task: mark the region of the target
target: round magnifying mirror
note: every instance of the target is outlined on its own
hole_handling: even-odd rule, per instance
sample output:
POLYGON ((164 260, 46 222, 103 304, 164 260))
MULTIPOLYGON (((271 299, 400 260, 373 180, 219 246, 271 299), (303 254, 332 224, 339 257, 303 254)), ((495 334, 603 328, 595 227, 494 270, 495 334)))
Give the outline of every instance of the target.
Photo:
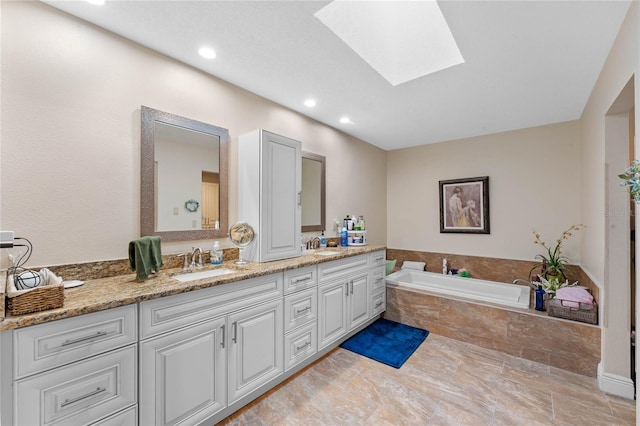
POLYGON ((252 243, 255 237, 255 231, 248 223, 240 221, 231 226, 229 230, 229 236, 230 240, 239 250, 239 259, 234 263, 241 265, 249 263, 243 259, 243 249, 252 243))

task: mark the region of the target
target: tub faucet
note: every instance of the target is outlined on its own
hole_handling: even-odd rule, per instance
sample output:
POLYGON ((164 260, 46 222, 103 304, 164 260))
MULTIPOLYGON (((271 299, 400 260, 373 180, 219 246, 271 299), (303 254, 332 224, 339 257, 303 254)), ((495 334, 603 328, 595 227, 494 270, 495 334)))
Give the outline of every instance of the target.
POLYGON ((529 286, 535 290, 537 289, 537 286, 533 283, 529 281, 524 279, 519 278, 514 280, 513 279, 513 284, 517 284, 521 282, 529 286))

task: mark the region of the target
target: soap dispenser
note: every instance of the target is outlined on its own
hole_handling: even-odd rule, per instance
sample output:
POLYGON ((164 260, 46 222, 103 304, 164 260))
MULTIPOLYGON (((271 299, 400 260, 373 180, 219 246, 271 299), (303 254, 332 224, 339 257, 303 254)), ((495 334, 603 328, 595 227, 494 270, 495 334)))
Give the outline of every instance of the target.
POLYGON ((218 264, 222 264, 223 262, 223 252, 220 246, 218 241, 215 241, 214 244, 213 250, 211 253, 211 258, 210 263, 215 265, 218 264))
POLYGON ((327 247, 327 243, 325 235, 323 230, 320 237, 320 246, 321 248, 325 248, 327 247))

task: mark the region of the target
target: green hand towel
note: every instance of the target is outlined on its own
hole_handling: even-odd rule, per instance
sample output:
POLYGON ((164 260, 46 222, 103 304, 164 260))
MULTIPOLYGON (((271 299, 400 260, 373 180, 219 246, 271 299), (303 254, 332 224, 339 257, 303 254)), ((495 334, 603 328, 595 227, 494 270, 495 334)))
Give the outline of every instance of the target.
POLYGON ((161 238, 157 236, 146 236, 129 242, 129 260, 131 269, 136 271, 136 280, 143 280, 147 278, 152 270, 158 272, 163 263, 161 249, 161 238))

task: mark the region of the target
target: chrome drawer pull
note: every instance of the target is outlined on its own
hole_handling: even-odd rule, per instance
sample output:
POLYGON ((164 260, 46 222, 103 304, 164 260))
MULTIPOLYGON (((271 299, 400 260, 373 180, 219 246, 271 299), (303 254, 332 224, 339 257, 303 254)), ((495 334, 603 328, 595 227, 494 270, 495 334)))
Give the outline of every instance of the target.
POLYGON ((376 282, 379 282, 383 280, 383 279, 384 278, 380 277, 376 279, 376 282))
POLYGON ((299 347, 296 346, 296 352, 298 352, 302 350, 311 345, 311 342, 309 341, 308 341, 301 346, 299 347))
POLYGON ((224 348, 225 346, 225 325, 221 325, 221 335, 222 333, 221 347, 224 348))
POLYGON ((293 284, 297 284, 299 283, 308 281, 312 279, 311 276, 307 276, 303 278, 298 278, 292 281, 293 284))
POLYGON ((307 306, 307 307, 301 310, 296 310, 295 314, 298 315, 303 314, 301 313, 306 313, 306 312, 311 310, 311 306, 307 306))
POLYGON ((383 303, 384 302, 379 302, 375 305, 374 309, 379 308, 383 303))
POLYGON ((232 339, 233 343, 237 343, 237 321, 234 321, 232 325, 233 327, 233 335, 232 339))
POLYGON ((106 391, 108 389, 106 388, 102 388, 98 387, 97 389, 82 396, 75 398, 71 399, 67 399, 61 404, 61 408, 75 403, 80 401, 91 397, 106 391))
POLYGON ((67 340, 60 345, 63 346, 67 346, 79 343, 100 337, 106 336, 108 333, 105 331, 102 331, 98 332, 93 335, 77 338, 78 339, 67 340))
POLYGON ((375 258, 375 260, 376 262, 384 260, 384 257, 379 257, 375 258))
POLYGON ((353 295, 354 290, 354 286, 353 281, 352 279, 350 283, 351 288, 350 290, 350 294, 353 295))

